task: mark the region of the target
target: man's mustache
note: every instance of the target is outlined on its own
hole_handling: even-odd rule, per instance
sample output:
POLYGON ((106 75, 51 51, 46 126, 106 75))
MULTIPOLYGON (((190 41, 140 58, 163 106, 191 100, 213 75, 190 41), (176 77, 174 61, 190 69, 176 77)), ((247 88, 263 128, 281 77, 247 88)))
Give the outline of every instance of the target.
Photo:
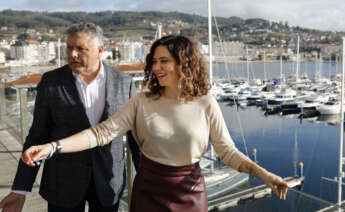
POLYGON ((81 64, 81 61, 75 60, 70 60, 70 63, 74 63, 81 64))

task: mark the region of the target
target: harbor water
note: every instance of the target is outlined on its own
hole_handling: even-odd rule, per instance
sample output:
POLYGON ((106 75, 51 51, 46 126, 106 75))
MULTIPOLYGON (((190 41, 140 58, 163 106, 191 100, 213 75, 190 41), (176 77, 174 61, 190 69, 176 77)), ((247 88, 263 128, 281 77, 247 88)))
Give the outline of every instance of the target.
MULTIPOLYGON (((265 111, 255 106, 242 106, 230 105, 226 102, 219 102, 230 133, 237 147, 244 153, 248 152, 249 156, 254 148, 257 149, 257 159, 259 164, 268 170, 283 177, 292 176, 298 174, 298 163, 303 161, 304 167, 304 174, 305 178, 304 183, 299 189, 293 190, 289 190, 286 201, 280 200, 274 196, 251 202, 244 203, 234 208, 225 209, 227 211, 315 211, 327 206, 329 203, 337 203, 337 184, 327 179, 334 179, 338 174, 339 132, 339 116, 328 116, 316 117, 309 119, 301 119, 296 115, 283 116, 278 114, 274 115, 265 115, 265 111)), ((337 73, 341 72, 341 64, 327 63, 302 62, 300 65, 301 73, 311 77, 318 71, 322 76, 329 77, 337 73)), ((247 77, 246 63, 239 63, 237 64, 215 64, 214 77, 233 79, 237 77, 247 77)), ((252 63, 250 66, 250 78, 264 78, 264 63, 252 63)), ((265 68, 270 79, 280 77, 280 66, 279 62, 265 64, 265 68)), ((295 75, 296 63, 283 63, 283 70, 284 75, 295 75)), ((251 187, 263 182, 256 178, 251 178, 247 184, 241 187, 251 187)))

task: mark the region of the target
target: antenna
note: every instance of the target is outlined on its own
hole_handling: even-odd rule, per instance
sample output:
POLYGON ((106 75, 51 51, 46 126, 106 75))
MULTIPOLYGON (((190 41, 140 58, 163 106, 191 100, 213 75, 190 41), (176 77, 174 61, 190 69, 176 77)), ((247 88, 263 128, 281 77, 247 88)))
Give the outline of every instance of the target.
POLYGON ((157 40, 161 38, 162 36, 162 25, 163 24, 159 23, 157 24, 157 28, 155 36, 155 40, 157 40))

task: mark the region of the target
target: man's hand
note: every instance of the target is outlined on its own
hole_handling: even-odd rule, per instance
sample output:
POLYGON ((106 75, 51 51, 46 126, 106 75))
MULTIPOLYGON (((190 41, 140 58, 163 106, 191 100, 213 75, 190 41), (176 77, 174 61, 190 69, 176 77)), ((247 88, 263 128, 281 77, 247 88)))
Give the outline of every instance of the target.
POLYGON ((21 212, 24 205, 25 200, 26 196, 21 194, 17 194, 13 192, 12 192, 6 196, 0 203, 0 209, 2 209, 2 212, 21 212))

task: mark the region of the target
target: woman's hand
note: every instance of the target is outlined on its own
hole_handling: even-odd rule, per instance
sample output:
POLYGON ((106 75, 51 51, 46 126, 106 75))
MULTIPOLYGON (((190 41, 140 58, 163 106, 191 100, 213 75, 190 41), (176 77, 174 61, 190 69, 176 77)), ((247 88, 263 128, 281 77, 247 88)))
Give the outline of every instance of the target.
POLYGON ((51 151, 49 144, 43 144, 45 145, 32 146, 25 151, 22 155, 22 159, 27 165, 31 166, 35 166, 35 164, 34 162, 46 159, 49 155, 51 151))
POLYGON ((260 176, 266 185, 270 187, 275 195, 277 195, 278 198, 283 199, 284 199, 285 201, 288 188, 288 185, 286 181, 285 181, 280 177, 270 172, 266 171, 260 176))
POLYGON ((241 163, 239 170, 240 172, 244 172, 254 176, 258 176, 263 180, 265 184, 271 188, 273 193, 277 195, 279 199, 286 199, 287 189, 288 191, 288 185, 286 181, 285 181, 280 177, 266 170, 250 160, 246 160, 241 163))

